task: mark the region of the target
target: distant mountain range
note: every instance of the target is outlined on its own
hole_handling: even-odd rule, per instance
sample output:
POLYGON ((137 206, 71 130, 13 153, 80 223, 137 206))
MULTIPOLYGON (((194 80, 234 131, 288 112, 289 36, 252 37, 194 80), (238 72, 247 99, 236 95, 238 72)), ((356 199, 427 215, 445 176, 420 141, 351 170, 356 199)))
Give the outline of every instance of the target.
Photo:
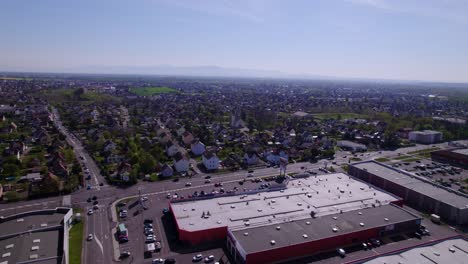
POLYGON ((113 74, 129 74, 152 75, 179 76, 218 77, 249 77, 272 78, 286 78, 295 77, 294 75, 288 74, 278 71, 260 70, 222 67, 216 66, 184 66, 159 65, 155 66, 88 66, 68 68, 63 70, 70 73, 90 73, 113 74))
POLYGON ((215 66, 178 66, 166 65, 144 66, 95 66, 95 65, 71 67, 45 71, 35 71, 30 69, 22 68, 11 69, 6 71, 1 70, 10 68, 0 64, 0 74, 17 73, 30 73, 45 74, 49 73, 62 74, 89 74, 104 75, 108 74, 113 75, 128 75, 167 76, 207 77, 248 78, 266 78, 289 79, 318 80, 329 80, 366 82, 387 83, 429 84, 444 87, 449 83, 453 87, 457 87, 468 88, 468 83, 458 82, 427 81, 415 80, 402 80, 371 78, 356 78, 332 76, 305 74, 294 74, 271 70, 264 70, 235 68, 215 66))

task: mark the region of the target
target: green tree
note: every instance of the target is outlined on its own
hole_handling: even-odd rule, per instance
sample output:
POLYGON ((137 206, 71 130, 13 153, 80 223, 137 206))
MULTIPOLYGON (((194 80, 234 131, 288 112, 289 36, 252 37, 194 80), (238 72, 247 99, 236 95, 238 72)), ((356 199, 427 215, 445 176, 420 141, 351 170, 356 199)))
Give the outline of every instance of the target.
POLYGON ((153 156, 145 152, 141 155, 140 166, 140 171, 145 174, 148 174, 153 172, 156 165, 156 161, 153 156))

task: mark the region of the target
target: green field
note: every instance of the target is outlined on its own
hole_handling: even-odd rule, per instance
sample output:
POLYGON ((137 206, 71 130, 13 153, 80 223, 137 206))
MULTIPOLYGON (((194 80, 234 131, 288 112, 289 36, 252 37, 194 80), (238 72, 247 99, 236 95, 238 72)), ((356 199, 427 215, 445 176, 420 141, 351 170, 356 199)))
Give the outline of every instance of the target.
POLYGON ((74 224, 69 233, 69 263, 72 264, 81 264, 82 240, 83 242, 83 230, 84 224, 82 220, 81 222, 74 224))
POLYGON ((0 77, 0 80, 29 80, 27 81, 32 80, 32 78, 16 77, 0 77))
POLYGON ((386 158, 381 157, 383 158, 379 158, 375 159, 376 161, 381 162, 387 162, 390 160, 386 158))
POLYGON ((166 87, 142 87, 140 88, 130 88, 130 92, 135 94, 139 96, 149 96, 166 93, 177 93, 178 91, 172 88, 166 87))

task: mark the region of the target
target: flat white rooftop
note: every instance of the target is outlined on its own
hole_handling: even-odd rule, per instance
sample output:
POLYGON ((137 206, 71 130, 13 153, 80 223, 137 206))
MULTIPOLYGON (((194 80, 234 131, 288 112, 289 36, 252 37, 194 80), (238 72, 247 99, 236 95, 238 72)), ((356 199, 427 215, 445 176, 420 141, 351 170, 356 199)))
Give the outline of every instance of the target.
POLYGON ((397 263, 406 263, 410 264, 417 263, 443 263, 458 264, 467 263, 468 253, 468 241, 461 239, 450 239, 430 246, 413 248, 398 254, 390 255, 376 258, 363 263, 370 264, 397 263))
POLYGON ((254 194, 215 198, 204 200, 172 203, 171 206, 179 228, 188 231, 197 231, 226 226, 233 230, 248 228, 293 220, 310 218, 312 210, 319 216, 339 213, 341 211, 346 212, 371 207, 378 204, 383 205, 400 199, 392 195, 377 189, 364 182, 342 173, 310 176, 309 178, 290 180, 286 189, 281 191, 261 192, 254 194))

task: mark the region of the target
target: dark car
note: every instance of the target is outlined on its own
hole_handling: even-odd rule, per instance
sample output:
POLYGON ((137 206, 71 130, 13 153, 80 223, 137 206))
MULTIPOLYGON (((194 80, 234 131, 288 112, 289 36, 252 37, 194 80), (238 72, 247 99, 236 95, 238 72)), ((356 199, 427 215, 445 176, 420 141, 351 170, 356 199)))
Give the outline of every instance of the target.
POLYGON ((88 198, 87 201, 89 203, 93 200, 90 198, 88 198))
POLYGON ((154 220, 150 219, 146 218, 148 219, 144 219, 144 224, 154 223, 153 222, 153 221, 154 220))
POLYGON ((205 176, 205 179, 210 179, 212 177, 208 175, 209 176, 205 176))
POLYGON ((163 210, 163 214, 168 214, 169 213, 169 209, 168 208, 164 208, 163 210))
POLYGON ((176 262, 176 260, 172 258, 169 258, 165 260, 164 264, 175 264, 176 262))
POLYGON ((93 202, 93 205, 97 205, 98 203, 97 199, 96 201, 93 202))
POLYGON ((121 253, 120 258, 125 258, 130 257, 131 253, 129 251, 125 251, 121 253))
POLYGON ((93 200, 97 200, 97 196, 93 196, 92 199, 93 200))
POLYGON ((175 178, 174 177, 173 182, 178 182, 179 180, 179 178, 175 178))
POLYGON ((101 183, 99 183, 99 186, 103 186, 104 185, 101 181, 101 183))
POLYGON ((414 233, 414 236, 419 239, 422 239, 422 234, 418 231, 414 233))

